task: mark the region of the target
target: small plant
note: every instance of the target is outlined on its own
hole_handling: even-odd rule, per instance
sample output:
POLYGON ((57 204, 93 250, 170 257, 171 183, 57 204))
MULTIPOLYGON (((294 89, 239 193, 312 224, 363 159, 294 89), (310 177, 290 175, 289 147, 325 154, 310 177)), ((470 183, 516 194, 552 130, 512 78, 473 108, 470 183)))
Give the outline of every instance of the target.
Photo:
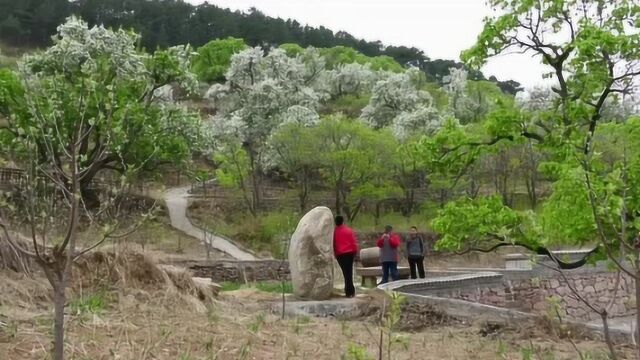
POLYGON ((301 329, 302 325, 309 324, 311 321, 310 317, 306 316, 299 316, 294 319, 292 326, 292 329, 295 334, 299 334, 301 329))
POLYGON ((256 316, 255 320, 251 323, 249 327, 249 331, 254 334, 257 334, 261 329, 265 322, 265 317, 264 313, 258 313, 256 316))
POLYGON ((250 339, 240 347, 240 351, 239 358, 241 360, 246 360, 248 357, 251 351, 251 339, 250 339))
POLYGON ((496 352, 497 357, 504 359, 507 359, 508 347, 503 341, 499 339, 498 342, 496 352))
POLYGON ((343 355, 341 356, 341 360, 373 360, 373 356, 370 355, 363 346, 357 345, 358 344, 349 343, 347 349, 343 355))
POLYGON ((15 322, 10 321, 8 322, 0 321, 0 338, 1 340, 4 336, 8 339, 14 339, 16 336, 18 332, 18 324, 15 322))
MULTIPOLYGON (((405 297, 396 292, 388 292, 387 295, 390 300, 390 304, 388 310, 385 314, 383 309, 383 319, 380 331, 379 350, 379 359, 382 359, 383 340, 386 336, 387 355, 387 359, 391 360, 391 354, 393 345, 397 344, 401 344, 406 348, 408 344, 406 337, 398 334, 393 334, 401 318, 401 311, 402 305, 405 301, 405 297)), ((386 307, 386 302, 384 308, 386 307)))
POLYGON ((353 333, 347 321, 343 320, 341 320, 341 334, 347 337, 352 337, 353 335, 353 333))
POLYGON ((216 323, 219 319, 218 313, 217 310, 218 310, 216 305, 213 301, 208 305, 207 310, 207 317, 209 321, 211 324, 216 323))
POLYGON ((98 292, 86 296, 82 296, 78 298, 74 299, 69 302, 69 306, 71 313, 76 315, 93 314, 97 314, 102 312, 106 309, 107 305, 107 298, 105 292, 98 292))
POLYGON ((535 277, 531 278, 531 285, 534 287, 540 287, 541 283, 541 279, 538 277, 535 277))

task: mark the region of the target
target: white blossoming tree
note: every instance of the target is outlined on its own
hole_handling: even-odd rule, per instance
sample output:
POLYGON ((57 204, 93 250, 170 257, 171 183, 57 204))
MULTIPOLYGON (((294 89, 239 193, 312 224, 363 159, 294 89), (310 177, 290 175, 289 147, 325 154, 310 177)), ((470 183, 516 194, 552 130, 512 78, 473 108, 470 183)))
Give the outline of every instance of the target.
POLYGON ((449 109, 462 124, 478 122, 483 119, 490 112, 495 109, 497 104, 501 101, 509 101, 507 95, 503 94, 499 87, 494 83, 487 81, 472 81, 468 80, 468 73, 466 69, 450 68, 450 74, 443 78, 444 85, 443 88, 449 96, 449 109))
POLYGON ((157 51, 150 55, 136 50, 138 35, 122 30, 112 31, 100 26, 89 28, 87 23, 72 17, 59 27, 52 46, 44 51, 24 58, 17 72, 0 70, 0 146, 7 151, 24 167, 26 176, 25 187, 20 195, 21 203, 14 207, 0 205, 0 226, 3 236, 16 251, 35 260, 43 270, 53 289, 54 309, 54 359, 59 360, 64 358, 64 308, 73 265, 80 257, 113 236, 120 228, 107 215, 116 211, 111 201, 99 202, 97 211, 89 211, 88 185, 101 170, 114 170, 122 175, 106 194, 117 193, 129 177, 163 162, 179 163, 188 159, 194 146, 199 142, 199 117, 177 106, 157 101, 155 91, 168 83, 177 83, 191 90, 196 84, 189 68, 190 49, 186 46, 157 51), (102 235, 92 244, 82 249, 78 249, 77 234, 82 213, 92 224, 102 229, 102 235), (18 216, 30 226, 31 242, 16 241, 9 232, 9 221, 18 216), (54 224, 46 219, 55 218, 54 224))
MULTIPOLYGON (((245 50, 233 56, 231 60, 231 65, 226 75, 227 82, 223 85, 216 85, 209 90, 207 95, 213 102, 218 112, 213 120, 214 136, 228 148, 238 149, 238 146, 229 146, 228 142, 236 142, 247 155, 235 158, 247 162, 248 175, 251 185, 251 196, 245 196, 249 210, 255 215, 260 205, 263 170, 268 139, 283 122, 302 121, 317 121, 317 117, 314 113, 325 96, 322 92, 317 91, 324 67, 323 61, 314 49, 308 49, 295 57, 289 57, 283 49, 272 49, 265 55, 264 50, 258 47, 245 50)), ((219 162, 234 162, 231 157, 218 157, 219 162)), ((238 164, 227 168, 244 168, 238 164)))
POLYGON ((362 111, 361 117, 375 129, 379 129, 384 128, 392 124, 395 117, 404 112, 412 112, 423 106, 431 106, 432 99, 429 93, 420 89, 416 84, 419 73, 418 69, 412 68, 403 73, 394 74, 377 82, 373 87, 370 102, 362 111))

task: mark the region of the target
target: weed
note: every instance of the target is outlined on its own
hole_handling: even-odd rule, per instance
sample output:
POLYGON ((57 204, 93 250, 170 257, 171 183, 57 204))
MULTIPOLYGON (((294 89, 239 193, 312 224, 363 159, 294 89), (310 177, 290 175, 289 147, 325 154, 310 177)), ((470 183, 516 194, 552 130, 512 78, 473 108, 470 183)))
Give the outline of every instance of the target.
POLYGON ((386 335, 387 355, 387 359, 391 360, 392 347, 396 344, 401 344, 404 348, 408 348, 408 340, 405 336, 394 334, 394 333, 401 318, 402 309, 402 305, 405 301, 405 297, 396 292, 388 292, 387 296, 390 298, 390 306, 383 319, 381 329, 380 329, 379 358, 382 358, 383 340, 383 335, 386 335))
POLYGON ((98 314, 106 310, 107 305, 108 301, 107 298, 106 293, 101 291, 86 296, 82 296, 78 298, 72 299, 69 303, 70 312, 76 315, 93 314, 98 314))
POLYGON ((288 294, 293 293, 293 287, 291 282, 283 282, 285 283, 277 282, 259 282, 254 284, 255 288, 261 291, 271 293, 277 293, 279 294, 283 292, 288 294))
POLYGON ((193 359, 189 353, 189 352, 181 354, 180 354, 177 359, 180 360, 193 360, 193 359))
POLYGON ((373 356, 368 353, 364 347, 351 343, 349 343, 345 352, 341 357, 341 360, 373 360, 373 356))
POLYGON ((294 319, 292 326, 292 329, 295 334, 299 334, 301 329, 302 325, 309 324, 311 321, 310 317, 306 316, 299 316, 294 319))
POLYGON ((1 340, 4 336, 5 337, 9 339, 14 339, 18 333, 18 324, 15 322, 11 322, 13 321, 6 322, 0 321, 0 338, 1 340))
POLYGON ((249 340, 241 346, 240 350, 239 359, 242 360, 246 360, 248 357, 251 351, 251 340, 249 340))
POLYGON ((353 333, 347 321, 343 320, 342 319, 340 323, 341 327, 341 331, 342 335, 343 335, 350 338, 353 336, 353 333))
POLYGON ((265 317, 264 313, 258 313, 255 318, 255 319, 249 326, 249 331, 254 334, 257 334, 261 329, 265 322, 265 317))
POLYGON ((505 359, 507 358, 507 354, 509 350, 507 345, 501 340, 499 338, 497 346, 496 355, 500 358, 505 359))
POLYGON ((207 316, 209 323, 213 324, 217 322, 219 320, 218 311, 216 304, 212 301, 207 307, 207 316))
POLYGON ((237 282, 225 282, 227 281, 220 283, 221 289, 221 291, 232 291, 239 290, 242 286, 243 285, 237 282))

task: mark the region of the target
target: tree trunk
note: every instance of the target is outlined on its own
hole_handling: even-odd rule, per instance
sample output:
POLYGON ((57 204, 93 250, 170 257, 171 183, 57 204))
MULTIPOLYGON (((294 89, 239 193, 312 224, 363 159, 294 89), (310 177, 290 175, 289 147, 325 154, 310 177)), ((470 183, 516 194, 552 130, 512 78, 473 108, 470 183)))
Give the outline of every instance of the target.
POLYGON ((83 181, 80 185, 80 190, 81 196, 85 205, 87 209, 96 209, 100 207, 100 200, 99 195, 97 190, 91 187, 90 181, 83 181))
POLYGON ((375 207, 374 218, 374 223, 377 227, 379 224, 380 215, 381 209, 381 205, 382 201, 376 201, 375 207))
POLYGON ((251 211, 254 216, 258 213, 257 212, 261 207, 261 170, 260 165, 255 152, 252 147, 247 145, 245 148, 247 153, 249 156, 249 164, 251 172, 252 196, 252 209, 251 211))
POLYGON ((307 206, 308 190, 309 186, 308 181, 309 183, 308 178, 309 178, 306 173, 306 170, 303 170, 302 179, 300 179, 299 201, 299 205, 301 214, 305 212, 307 206))
MULTIPOLYGON (((635 333, 631 335, 635 337, 635 342, 634 340, 636 351, 636 356, 638 360, 640 360, 640 341, 639 343, 640 337, 640 301, 637 300, 640 299, 640 261, 636 260, 636 267, 635 286, 636 308, 636 326, 635 333)), ((635 256, 638 260, 639 255, 636 252, 635 256)))
POLYGON ((338 215, 342 214, 341 204, 340 197, 340 191, 339 187, 336 187, 335 190, 335 210, 338 215))
POLYGON ((55 274, 62 278, 57 284, 53 284, 54 296, 54 343, 53 360, 64 360, 64 311, 66 299, 65 289, 66 285, 66 282, 64 274, 55 274))
POLYGON ((413 213, 415 202, 415 193, 413 189, 406 189, 405 192, 405 200, 406 204, 403 208, 404 214, 403 214, 408 220, 410 217, 413 213))

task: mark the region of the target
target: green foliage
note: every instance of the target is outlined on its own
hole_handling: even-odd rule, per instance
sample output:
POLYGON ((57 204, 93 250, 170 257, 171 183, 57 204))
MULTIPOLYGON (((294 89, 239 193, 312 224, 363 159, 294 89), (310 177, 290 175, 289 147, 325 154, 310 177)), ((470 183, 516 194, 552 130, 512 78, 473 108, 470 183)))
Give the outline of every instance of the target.
POLYGON ((16 153, 27 157, 33 153, 42 154, 37 160, 41 164, 60 163, 64 153, 62 149, 71 144, 78 129, 89 134, 82 139, 79 156, 83 175, 80 186, 84 189, 102 169, 108 168, 127 174, 134 169, 152 171, 160 164, 169 162, 179 166, 191 159, 191 151, 202 145, 200 117, 184 108, 161 101, 155 91, 164 86, 175 83, 191 91, 195 86, 195 79, 188 69, 191 53, 189 47, 178 47, 155 51, 152 55, 136 51, 137 35, 123 30, 113 31, 99 27, 89 28, 87 24, 75 18, 70 18, 61 28, 54 40, 54 45, 43 52, 24 57, 19 71, 13 74, 4 69, 0 75, 0 109, 9 123, 7 128, 0 126, 0 141, 16 153), (25 84, 24 91, 17 81, 25 84))
POLYGON ((462 199, 450 202, 438 213, 437 218, 432 221, 432 228, 443 236, 436 244, 436 249, 447 250, 461 250, 464 244, 479 244, 497 240, 502 242, 501 238, 512 239, 519 238, 518 228, 522 221, 522 217, 515 211, 503 205, 502 201, 498 196, 488 197, 481 197, 474 199, 462 199))
POLYGON ((596 228, 592 211, 584 181, 584 174, 582 169, 575 168, 566 170, 554 184, 552 194, 543 205, 543 210, 541 214, 542 226, 545 236, 552 242, 568 244, 582 244, 592 241, 596 235, 596 228))
POLYGON ((265 323, 265 314, 261 312, 255 315, 254 321, 252 321, 249 325, 248 330, 253 334, 257 334, 261 330, 265 323))
POLYGON ((320 54, 325 58, 329 69, 334 69, 341 65, 355 63, 363 65, 365 64, 369 64, 373 70, 378 70, 398 73, 404 70, 402 66, 392 58, 388 56, 379 56, 371 57, 364 55, 353 48, 342 46, 335 46, 337 47, 325 48, 320 49, 320 54))
POLYGON ((199 80, 209 83, 223 81, 225 73, 229 67, 231 62, 231 57, 247 47, 243 40, 237 38, 229 37, 225 39, 219 39, 213 40, 204 45, 197 50, 197 55, 194 59, 192 67, 194 73, 197 75, 199 80))
POLYGON ((304 52, 304 48, 301 46, 295 43, 284 43, 279 46, 279 48, 283 49, 289 57, 295 57, 302 54, 304 52))
POLYGON ((366 348, 357 344, 349 343, 345 352, 341 357, 341 360, 372 360, 375 358, 367 352, 366 348))
POLYGON ((329 186, 333 188, 337 199, 336 207, 339 212, 344 212, 352 222, 357 215, 362 203, 363 198, 370 196, 383 197, 395 192, 397 188, 389 184, 393 169, 395 138, 387 131, 376 131, 359 122, 338 115, 324 118, 316 129, 314 133, 324 151, 318 155, 321 162, 321 173, 329 186))
MULTIPOLYGON (((381 330, 386 337, 387 357, 388 360, 392 359, 391 353, 392 355, 393 346, 398 344, 402 345, 406 348, 408 345, 408 339, 402 335, 394 334, 401 319, 402 307, 406 300, 406 298, 397 292, 386 292, 389 299, 389 306, 383 320, 381 326, 381 330)), ((382 348, 382 344, 380 344, 380 348, 382 348)), ((383 354, 380 354, 380 359, 383 354)))
POLYGON ((549 69, 547 76, 555 79, 552 96, 544 95, 533 100, 542 100, 542 104, 530 103, 521 108, 495 91, 483 90, 478 93, 497 95, 497 101, 488 113, 480 132, 472 133, 473 128, 458 128, 458 133, 469 132, 446 142, 425 141, 426 151, 446 154, 436 159, 445 169, 452 167, 451 163, 465 157, 474 163, 473 153, 478 154, 489 146, 513 144, 529 144, 532 150, 545 155, 546 159, 540 163, 539 172, 553 182, 551 195, 546 199, 539 213, 519 212, 507 207, 497 198, 454 201, 443 209, 432 225, 443 234, 441 248, 458 249, 481 243, 487 245, 514 241, 527 244, 534 248, 561 244, 580 245, 592 244, 596 240, 613 251, 608 256, 616 258, 620 248, 633 249, 633 239, 637 232, 639 204, 636 190, 638 134, 640 124, 632 119, 623 124, 603 124, 603 114, 607 103, 615 103, 615 95, 635 90, 640 66, 640 35, 637 31, 640 15, 640 8, 632 1, 608 2, 597 1, 587 2, 551 0, 535 2, 527 0, 505 1, 497 0, 489 2, 498 15, 488 17, 475 45, 460 56, 471 67, 482 66, 491 56, 516 51, 537 55, 549 69))
POLYGON ((225 292, 228 291, 234 291, 238 290, 242 287, 242 283, 225 281, 220 283, 221 289, 221 291, 225 292))
POLYGON ((99 314, 107 309, 108 303, 107 294, 104 292, 97 292, 81 296, 77 298, 71 299, 69 302, 69 308, 72 314, 78 315, 93 314, 99 314))
POLYGON ((264 292, 280 294, 284 293, 289 294, 293 293, 293 287, 291 282, 259 282, 255 284, 256 289, 264 292))

